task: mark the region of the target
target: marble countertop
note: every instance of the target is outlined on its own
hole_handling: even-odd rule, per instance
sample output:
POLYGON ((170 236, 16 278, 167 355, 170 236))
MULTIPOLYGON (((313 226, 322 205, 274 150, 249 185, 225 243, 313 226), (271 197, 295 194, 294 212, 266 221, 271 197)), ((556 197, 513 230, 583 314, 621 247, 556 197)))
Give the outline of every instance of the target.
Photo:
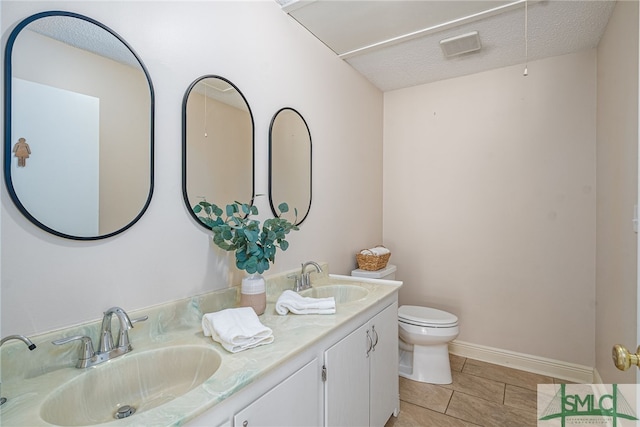
MULTIPOLYGON (((131 319, 148 314, 149 320, 136 324, 129 334, 134 350, 129 354, 113 359, 113 363, 141 352, 173 346, 189 345, 202 346, 215 349, 221 357, 220 368, 201 385, 165 404, 124 419, 99 424, 125 426, 137 425, 154 426, 181 425, 208 410, 280 366, 339 327, 398 290, 402 283, 393 281, 375 281, 359 278, 321 274, 314 278, 314 287, 339 283, 364 287, 369 291, 366 297, 357 301, 337 305, 336 313, 331 315, 278 315, 275 311, 275 302, 283 290, 291 287, 291 280, 285 279, 289 272, 267 278, 267 309, 259 318, 261 323, 273 329, 274 343, 231 354, 210 338, 204 337, 201 327, 202 314, 236 306, 239 292, 236 287, 129 313, 131 319)), ((51 426, 40 415, 43 402, 60 386, 84 374, 87 370, 74 368, 78 355, 78 344, 55 346, 50 341, 66 336, 87 335, 92 337, 96 346, 100 326, 98 321, 33 337, 38 349, 28 352, 22 343, 2 346, 2 377, 1 394, 9 399, 0 409, 0 424, 8 426, 51 426)), ((91 369, 101 369, 99 365, 91 369)))

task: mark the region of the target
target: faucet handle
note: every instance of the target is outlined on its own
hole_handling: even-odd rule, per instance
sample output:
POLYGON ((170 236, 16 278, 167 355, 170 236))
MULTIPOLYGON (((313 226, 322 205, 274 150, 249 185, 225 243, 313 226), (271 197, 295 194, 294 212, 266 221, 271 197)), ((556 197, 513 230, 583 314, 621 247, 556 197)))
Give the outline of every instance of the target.
POLYGON ((85 361, 92 358, 95 354, 91 338, 87 336, 76 335, 78 336, 73 336, 59 339, 52 342, 52 344, 57 345, 61 345, 69 343, 73 341, 80 340, 82 341, 82 345, 77 366, 81 367, 85 361))
POLYGON ((146 315, 135 319, 131 319, 131 323, 133 324, 141 322, 148 320, 148 316, 146 315))

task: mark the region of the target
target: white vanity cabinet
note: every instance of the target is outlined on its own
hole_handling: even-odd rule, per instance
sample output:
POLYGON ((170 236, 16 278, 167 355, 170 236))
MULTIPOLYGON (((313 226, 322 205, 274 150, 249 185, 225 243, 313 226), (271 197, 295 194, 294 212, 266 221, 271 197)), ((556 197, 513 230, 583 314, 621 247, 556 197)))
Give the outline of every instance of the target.
POLYGON ((367 426, 382 427, 392 414, 397 415, 399 408, 398 347, 397 315, 397 302, 395 302, 324 352, 324 365, 326 375, 325 386, 325 426, 367 426))
POLYGON ((320 366, 319 360, 316 358, 235 415, 234 422, 234 427, 276 427, 291 426, 302 427, 306 426, 313 427, 321 425, 320 366))

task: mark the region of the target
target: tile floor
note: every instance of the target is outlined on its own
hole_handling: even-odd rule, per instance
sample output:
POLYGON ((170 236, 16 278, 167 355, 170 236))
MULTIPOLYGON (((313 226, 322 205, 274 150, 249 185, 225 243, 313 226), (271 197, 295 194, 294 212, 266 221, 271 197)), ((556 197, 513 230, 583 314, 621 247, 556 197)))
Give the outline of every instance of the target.
POLYGON ((519 427, 536 426, 537 384, 548 384, 565 382, 553 378, 457 356, 450 355, 453 383, 449 385, 436 385, 417 382, 400 377, 400 414, 398 418, 392 417, 384 427, 468 427, 472 426, 495 427, 519 427))

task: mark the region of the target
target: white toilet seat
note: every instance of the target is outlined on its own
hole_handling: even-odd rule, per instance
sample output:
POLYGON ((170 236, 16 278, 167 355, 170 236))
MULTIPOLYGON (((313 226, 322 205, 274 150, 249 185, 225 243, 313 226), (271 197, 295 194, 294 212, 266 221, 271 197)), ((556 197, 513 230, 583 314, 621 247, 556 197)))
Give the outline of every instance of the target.
POLYGON ((399 322, 422 327, 441 328, 452 328, 458 326, 458 318, 453 314, 440 310, 428 307, 405 305, 398 308, 398 316, 399 322))

